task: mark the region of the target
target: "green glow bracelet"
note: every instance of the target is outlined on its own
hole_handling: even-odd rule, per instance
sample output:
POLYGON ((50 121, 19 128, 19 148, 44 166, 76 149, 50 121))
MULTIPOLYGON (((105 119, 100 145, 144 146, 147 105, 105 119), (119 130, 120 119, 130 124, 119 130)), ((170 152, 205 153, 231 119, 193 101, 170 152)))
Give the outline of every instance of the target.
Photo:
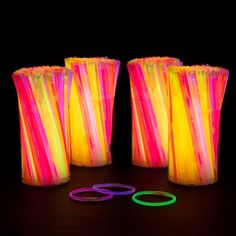
POLYGON ((170 205, 176 202, 176 197, 174 195, 167 192, 159 191, 140 191, 142 192, 138 192, 132 195, 132 199, 135 203, 146 206, 165 206, 170 205), (164 196, 170 198, 171 198, 171 200, 160 202, 149 202, 136 199, 138 198, 137 197, 142 195, 153 195, 164 196))

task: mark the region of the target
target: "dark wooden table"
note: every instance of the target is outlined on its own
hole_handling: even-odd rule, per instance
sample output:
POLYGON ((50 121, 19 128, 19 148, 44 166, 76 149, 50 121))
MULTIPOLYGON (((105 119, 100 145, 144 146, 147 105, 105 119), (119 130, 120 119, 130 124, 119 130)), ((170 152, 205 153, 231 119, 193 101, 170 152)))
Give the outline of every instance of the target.
POLYGON ((173 184, 167 180, 167 169, 146 169, 133 166, 119 167, 112 165, 106 167, 92 168, 82 168, 72 166, 71 170, 72 174, 71 181, 64 185, 53 187, 34 187, 25 185, 20 182, 19 178, 13 178, 6 183, 2 192, 5 199, 1 203, 1 209, 3 206, 5 235, 199 235, 233 235, 236 208, 234 202, 235 190, 230 183, 220 181, 213 185, 198 187, 190 187, 173 184), (146 190, 160 190, 169 192, 175 194, 177 198, 177 202, 173 205, 164 207, 148 207, 137 205, 133 203, 130 196, 118 196, 109 201, 97 203, 80 203, 71 201, 67 195, 73 188, 86 187, 103 182, 117 182, 129 184, 135 186, 137 191, 146 190))

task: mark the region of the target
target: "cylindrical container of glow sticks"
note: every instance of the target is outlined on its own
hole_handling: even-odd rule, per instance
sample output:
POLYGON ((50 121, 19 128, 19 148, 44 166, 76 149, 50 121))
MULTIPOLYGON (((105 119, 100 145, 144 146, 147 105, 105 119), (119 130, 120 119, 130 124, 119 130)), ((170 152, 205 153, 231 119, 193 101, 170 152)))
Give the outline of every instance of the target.
POLYGON ((180 184, 187 185, 204 185, 211 184, 217 181, 218 177, 218 148, 219 138, 220 118, 221 108, 228 78, 228 70, 222 68, 206 66, 186 66, 178 67, 174 66, 169 68, 169 85, 170 111, 169 120, 170 124, 168 160, 168 177, 170 181, 180 184))
POLYGON ((133 59, 127 63, 130 79, 132 115, 132 163, 137 166, 153 168, 166 167, 167 165, 168 137, 168 105, 167 72, 167 68, 171 65, 181 65, 182 63, 177 58, 161 57, 152 57, 148 58, 133 59))
POLYGON ((110 146, 112 134, 113 112, 113 108, 115 92, 120 63, 120 61, 106 58, 66 58, 65 61, 66 67, 71 69, 73 74, 72 81, 69 109, 70 123, 69 150, 72 164, 79 166, 92 167, 108 165, 112 162, 110 150, 110 146))
POLYGON ((71 84, 71 72, 66 68, 55 66, 44 66, 42 67, 24 68, 16 71, 12 75, 17 92, 18 100, 20 123, 21 150, 22 172, 22 182, 26 184, 37 186, 48 186, 61 184, 67 182, 70 178, 68 149, 67 145, 68 139, 68 113, 69 95, 71 84))

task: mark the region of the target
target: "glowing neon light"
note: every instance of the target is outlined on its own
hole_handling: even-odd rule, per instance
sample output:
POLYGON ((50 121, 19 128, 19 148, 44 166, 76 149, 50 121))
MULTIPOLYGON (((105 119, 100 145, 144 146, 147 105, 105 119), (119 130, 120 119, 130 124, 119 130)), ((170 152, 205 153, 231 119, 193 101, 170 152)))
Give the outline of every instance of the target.
POLYGON ((69 94, 71 83, 71 73, 66 69, 57 66, 49 67, 43 67, 26 68, 16 71, 12 75, 17 92, 19 109, 20 123, 21 145, 22 175, 22 181, 26 184, 40 186, 55 185, 67 182, 70 178, 69 164, 69 160, 66 143, 67 143, 68 117, 68 112, 69 94))
POLYGON ((221 108, 228 78, 228 72, 226 69, 207 66, 188 66, 178 67, 174 66, 169 68, 170 112, 169 155, 168 170, 169 180, 176 183, 187 185, 204 185, 216 182, 218 178, 218 145, 219 139, 220 117, 221 108))
POLYGON ((168 136, 168 107, 167 100, 168 102, 167 85, 167 68, 171 65, 181 65, 181 63, 178 59, 165 57, 152 57, 150 58, 135 59, 128 62, 128 69, 130 77, 131 89, 132 115, 132 163, 135 165, 145 167, 167 167, 168 136))
POLYGON ((113 109, 114 97, 120 62, 116 60, 104 58, 66 58, 65 61, 66 66, 72 70, 73 74, 69 111, 70 117, 70 141, 69 150, 72 164, 80 166, 101 166, 110 164, 112 161, 109 147, 111 142, 113 109))

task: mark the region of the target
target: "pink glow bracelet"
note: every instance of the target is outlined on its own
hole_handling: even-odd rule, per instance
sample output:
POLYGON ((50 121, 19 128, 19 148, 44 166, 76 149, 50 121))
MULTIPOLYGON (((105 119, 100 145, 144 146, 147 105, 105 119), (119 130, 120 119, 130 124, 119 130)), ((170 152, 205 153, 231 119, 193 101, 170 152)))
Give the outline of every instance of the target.
POLYGON ((98 192, 93 188, 80 188, 72 190, 69 194, 69 198, 75 201, 88 202, 98 202, 108 200, 112 198, 114 196, 110 194, 106 194, 105 196, 100 197, 96 196, 97 197, 89 196, 90 197, 86 196, 76 196, 74 195, 79 193, 86 192, 98 192))

